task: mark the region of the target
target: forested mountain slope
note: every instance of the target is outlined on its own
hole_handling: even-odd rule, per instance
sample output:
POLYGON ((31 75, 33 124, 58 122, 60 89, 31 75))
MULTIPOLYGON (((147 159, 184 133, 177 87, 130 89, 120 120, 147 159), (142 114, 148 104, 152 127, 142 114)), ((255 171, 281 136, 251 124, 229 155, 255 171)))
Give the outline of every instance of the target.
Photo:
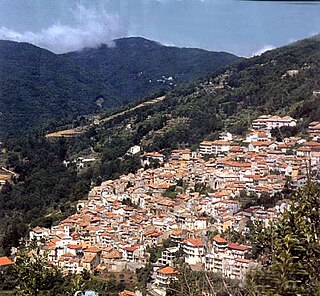
POLYGON ((141 38, 123 38, 115 41, 115 46, 110 48, 104 46, 67 54, 57 55, 51 52, 26 43, 20 43, 9 41, 0 41, 0 139, 9 136, 19 135, 41 124, 46 124, 52 120, 67 119, 72 119, 79 115, 88 114, 101 109, 117 106, 140 98, 154 91, 162 89, 170 89, 173 85, 213 72, 235 61, 237 57, 231 54, 192 49, 169 47, 141 38))
MULTIPOLYGON (((219 131, 226 130, 238 134, 244 133, 250 125, 252 120, 262 114, 290 115, 299 120, 298 126, 301 131, 311 120, 320 120, 320 97, 317 93, 320 89, 320 42, 318 37, 298 42, 282 48, 267 52, 263 55, 240 61, 226 70, 198 81, 182 85, 168 92, 165 99, 155 104, 131 111, 91 129, 84 143, 89 144, 105 158, 111 159, 110 150, 120 151, 119 147, 124 151, 134 144, 141 144, 146 150, 154 150, 180 147, 185 145, 189 146, 197 144, 204 139, 214 139, 219 131), (131 128, 129 133, 127 128, 129 123, 131 128), (114 132, 114 137, 109 138, 114 132)), ((76 146, 81 146, 83 142, 80 137, 76 146)))

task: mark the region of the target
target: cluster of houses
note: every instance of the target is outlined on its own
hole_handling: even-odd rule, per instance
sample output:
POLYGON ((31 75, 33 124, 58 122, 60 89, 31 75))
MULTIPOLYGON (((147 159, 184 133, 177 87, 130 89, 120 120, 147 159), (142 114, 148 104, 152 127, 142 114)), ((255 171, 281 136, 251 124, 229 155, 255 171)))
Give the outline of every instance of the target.
MULTIPOLYGON (((252 128, 244 139, 234 139, 230 133, 222 133, 220 140, 200 142, 199 151, 192 151, 188 149, 174 150, 167 159, 159 152, 146 153, 143 157, 145 164, 156 161, 162 166, 155 168, 142 168, 134 174, 124 175, 115 180, 108 180, 92 188, 86 200, 78 201, 77 212, 50 229, 35 227, 30 233, 30 241, 36 241, 51 262, 67 273, 80 273, 84 270, 102 272, 121 272, 128 269, 133 271, 146 265, 150 257, 150 248, 163 248, 164 242, 170 242, 170 247, 164 248, 154 267, 153 279, 149 286, 150 291, 157 291, 158 295, 165 295, 168 284, 178 277, 177 258, 183 258, 192 268, 216 272, 233 279, 243 279, 247 271, 258 263, 250 258, 251 246, 225 240, 223 233, 230 230, 242 233, 246 231, 248 221, 261 221, 267 225, 279 219, 288 204, 287 200, 281 199, 273 208, 265 208, 263 204, 243 209, 240 196, 242 192, 273 195, 282 192, 285 186, 299 187, 305 184, 309 173, 319 169, 320 159, 320 143, 316 142, 312 133, 312 141, 293 136, 278 143, 271 137, 271 129, 275 127, 288 126, 295 126, 296 120, 289 117, 262 116, 253 122, 252 128), (213 238, 207 234, 216 232, 213 238)), ((137 295, 129 291, 124 291, 122 295, 137 295)), ((134 153, 136 148, 129 152, 134 153)), ((316 127, 317 123, 310 126, 316 127)))

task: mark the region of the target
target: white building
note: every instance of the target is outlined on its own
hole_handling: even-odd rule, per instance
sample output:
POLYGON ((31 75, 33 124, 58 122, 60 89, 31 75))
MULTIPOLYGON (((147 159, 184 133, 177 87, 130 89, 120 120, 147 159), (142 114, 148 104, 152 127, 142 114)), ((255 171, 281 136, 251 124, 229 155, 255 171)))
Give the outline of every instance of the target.
POLYGON ((200 153, 201 155, 208 154, 213 154, 217 155, 219 154, 228 152, 230 149, 230 142, 221 140, 218 140, 214 141, 204 141, 200 143, 199 147, 200 153))
POLYGON ((36 226, 38 227, 33 228, 29 233, 29 235, 30 241, 34 240, 41 241, 39 240, 43 239, 47 238, 50 233, 50 230, 46 228, 40 227, 36 226))
POLYGON ((183 241, 182 246, 183 251, 185 260, 185 262, 189 264, 189 265, 193 265, 204 262, 204 258, 205 250, 204 245, 202 241, 198 239, 191 238, 183 241))
POLYGON ((166 248, 162 253, 161 257, 158 259, 158 263, 161 265, 166 266, 173 266, 173 262, 179 249, 179 247, 169 247, 171 248, 166 248))
POLYGON ((132 155, 134 155, 140 152, 141 151, 141 147, 138 145, 134 145, 136 146, 132 146, 128 151, 127 154, 132 155))
POLYGON ((239 279, 243 279, 246 273, 250 268, 255 266, 257 263, 252 260, 245 258, 245 254, 247 254, 251 247, 241 245, 234 243, 230 243, 226 240, 219 236, 215 236, 213 239, 213 243, 211 251, 206 255, 205 260, 205 270, 220 273, 226 277, 239 279))
POLYGON ((176 279, 177 279, 178 271, 169 266, 162 268, 157 270, 156 272, 155 281, 155 285, 161 287, 167 287, 170 283, 172 281, 176 279))
POLYGON ((293 127, 297 125, 297 120, 296 120, 289 116, 285 116, 283 117, 277 116, 263 115, 256 118, 258 119, 253 120, 252 125, 253 129, 269 131, 275 128, 279 128, 283 126, 293 127))

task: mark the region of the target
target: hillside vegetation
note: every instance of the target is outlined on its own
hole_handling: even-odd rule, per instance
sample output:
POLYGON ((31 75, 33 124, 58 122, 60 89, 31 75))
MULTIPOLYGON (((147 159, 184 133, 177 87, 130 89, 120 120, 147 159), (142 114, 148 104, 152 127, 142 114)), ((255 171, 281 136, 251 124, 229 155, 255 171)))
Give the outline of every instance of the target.
POLYGON ((226 130, 239 134, 243 133, 257 115, 266 113, 283 115, 287 114, 299 119, 298 132, 303 132, 305 126, 312 120, 320 120, 320 96, 313 92, 320 90, 320 42, 316 37, 271 51, 257 57, 241 61, 225 70, 200 80, 182 85, 167 92, 164 99, 152 104, 146 104, 139 108, 133 108, 107 121, 101 121, 100 125, 92 125, 85 134, 72 139, 49 142, 44 140, 44 135, 39 134, 24 140, 20 139, 7 142, 8 167, 14 170, 20 175, 18 184, 14 186, 6 186, 0 195, 0 225, 7 225, 3 246, 5 250, 17 242, 16 238, 24 232, 27 225, 43 225, 48 227, 57 220, 69 214, 72 210, 72 201, 82 198, 92 184, 96 184, 109 178, 115 178, 124 173, 132 172, 140 167, 139 156, 124 156, 131 146, 139 144, 146 150, 168 150, 173 148, 196 145, 204 139, 215 139, 220 131, 226 130), (101 159, 96 165, 83 172, 79 172, 73 167, 67 169, 60 163, 64 160, 71 160, 78 156, 90 155, 93 152, 101 159), (45 151, 49 151, 49 156, 45 157, 45 151), (292 76, 290 70, 296 70, 292 76))
POLYGON ((196 145, 203 139, 215 139, 219 131, 226 130, 236 134, 243 134, 250 125, 252 120, 262 114, 290 115, 299 120, 298 128, 302 131, 309 122, 320 118, 320 97, 317 93, 320 89, 320 42, 317 38, 313 38, 271 51, 257 57, 242 61, 215 75, 190 83, 182 85, 166 93, 165 99, 155 104, 147 105, 142 108, 134 109, 92 128, 86 135, 76 141, 75 149, 81 150, 86 146, 92 146, 96 152, 101 153, 103 159, 113 159, 115 155, 110 155, 110 151, 115 150, 119 155, 135 144, 140 144, 147 150, 155 150, 196 145))
POLYGON ((175 85, 215 71, 233 62, 238 58, 231 54, 220 52, 211 52, 203 50, 169 47, 141 38, 123 38, 115 41, 115 46, 110 48, 106 46, 66 54, 58 55, 30 44, 7 41, 0 41, 0 139, 20 135, 41 124, 47 125, 53 121, 59 121, 68 122, 80 115, 85 115, 100 110, 121 105, 141 98, 148 94, 157 90, 168 89, 175 85))

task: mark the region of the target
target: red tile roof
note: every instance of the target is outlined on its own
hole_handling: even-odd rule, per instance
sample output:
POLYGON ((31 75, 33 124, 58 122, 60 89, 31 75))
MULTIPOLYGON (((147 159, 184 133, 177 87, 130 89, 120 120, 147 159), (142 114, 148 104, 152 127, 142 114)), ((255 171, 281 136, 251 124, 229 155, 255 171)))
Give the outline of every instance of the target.
POLYGON ((240 245, 236 243, 229 243, 228 246, 229 249, 237 250, 241 251, 245 251, 249 249, 250 247, 248 246, 240 245))
POLYGON ((223 238, 219 236, 215 236, 213 239, 215 242, 220 243, 228 243, 227 240, 226 240, 223 238))
POLYGON ((128 290, 123 290, 125 291, 119 292, 118 296, 136 296, 136 293, 128 290))
POLYGON ((203 247, 204 245, 202 241, 198 239, 190 238, 191 239, 187 239, 182 242, 185 244, 189 244, 187 243, 191 244, 196 247, 203 247))
POLYGON ((14 263, 7 257, 0 257, 0 266, 4 266, 11 265, 14 263))
POLYGON ((177 271, 171 267, 169 266, 162 268, 157 270, 157 273, 163 274, 170 275, 178 274, 178 271, 177 271))

